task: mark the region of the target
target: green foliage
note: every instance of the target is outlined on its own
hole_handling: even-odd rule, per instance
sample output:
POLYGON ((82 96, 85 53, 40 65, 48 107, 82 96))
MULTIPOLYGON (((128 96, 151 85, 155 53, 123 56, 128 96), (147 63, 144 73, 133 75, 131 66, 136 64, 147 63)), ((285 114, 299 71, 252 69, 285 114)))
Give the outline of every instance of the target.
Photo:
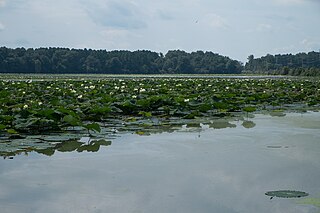
MULTIPOLYGON (((22 134, 37 134, 44 132, 60 131, 68 129, 75 130, 79 129, 97 132, 101 132, 101 125, 107 123, 109 119, 119 119, 127 122, 129 117, 135 120, 144 119, 158 119, 174 117, 192 119, 199 117, 222 116, 241 111, 247 113, 269 108, 271 116, 283 116, 286 105, 295 105, 318 109, 320 101, 320 83, 318 79, 252 78, 194 78, 181 76, 165 78, 139 76, 135 78, 122 77, 94 76, 73 76, 55 75, 40 76, 41 81, 30 79, 38 76, 30 76, 28 80, 25 76, 4 76, 0 80, 0 93, 8 96, 0 96, 0 129, 3 134, 8 134, 14 130, 22 134)), ((180 54, 172 52, 168 55, 173 58, 180 54)), ((252 127, 251 123, 244 123, 244 127, 252 127)))
POLYGON ((265 195, 273 197, 286 198, 298 198, 308 196, 309 194, 305 192, 300 191, 286 190, 281 190, 277 191, 270 191, 265 193, 265 195))
POLYGON ((243 69, 242 64, 238 61, 210 52, 205 52, 200 51, 189 53, 178 50, 174 50, 170 51, 164 56, 155 52, 144 50, 132 51, 134 52, 124 50, 122 51, 88 50, 63 48, 46 48, 30 49, 19 48, 13 49, 2 47, 0 49, 0 72, 5 73, 31 73, 62 74, 71 73, 86 74, 90 73, 111 74, 161 74, 165 73, 186 74, 239 74, 243 69))
POLYGON ((96 131, 97 132, 101 132, 101 128, 99 124, 97 123, 92 123, 88 124, 82 126, 88 130, 96 131))
POLYGON ((281 54, 275 55, 271 55, 269 54, 260 58, 255 59, 252 55, 248 57, 248 61, 245 65, 245 71, 249 73, 274 74, 288 75, 299 76, 320 76, 320 53, 312 51, 308 53, 299 53, 295 55, 289 54, 279 55, 281 54))
POLYGON ((71 115, 67 115, 63 117, 63 121, 67 123, 72 126, 80 126, 81 124, 80 120, 75 117, 71 115))

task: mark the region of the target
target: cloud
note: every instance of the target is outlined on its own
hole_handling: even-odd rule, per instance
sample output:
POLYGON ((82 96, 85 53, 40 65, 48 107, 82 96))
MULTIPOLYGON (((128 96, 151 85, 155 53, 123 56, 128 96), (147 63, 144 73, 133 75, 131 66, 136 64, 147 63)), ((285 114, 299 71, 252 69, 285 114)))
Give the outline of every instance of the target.
POLYGON ((4 0, 0 0, 0 7, 4 7, 6 5, 6 1, 4 0))
POLYGON ((128 29, 136 29, 145 28, 147 25, 144 16, 143 12, 139 6, 134 3, 130 1, 109 1, 105 2, 97 1, 94 3, 84 3, 88 5, 87 10, 88 14, 92 19, 96 23, 108 27, 128 29))
POLYGON ((273 30, 273 27, 269 24, 259 24, 256 29, 258 32, 269 32, 273 30))
POLYGON ((5 25, 0 22, 0 31, 1 31, 5 29, 5 25))
POLYGON ((280 4, 285 4, 283 5, 290 4, 299 4, 304 2, 304 0, 274 0, 275 3, 280 4))
POLYGON ((309 51, 312 50, 316 50, 320 49, 320 40, 312 39, 308 38, 304 38, 306 39, 303 39, 300 43, 305 49, 309 51))
POLYGON ((301 4, 309 2, 316 2, 319 0, 273 0, 276 4, 285 5, 294 5, 301 4))
POLYGON ((205 23, 207 23, 210 27, 215 28, 228 28, 228 25, 225 19, 218 15, 214 13, 210 13, 205 16, 205 23))

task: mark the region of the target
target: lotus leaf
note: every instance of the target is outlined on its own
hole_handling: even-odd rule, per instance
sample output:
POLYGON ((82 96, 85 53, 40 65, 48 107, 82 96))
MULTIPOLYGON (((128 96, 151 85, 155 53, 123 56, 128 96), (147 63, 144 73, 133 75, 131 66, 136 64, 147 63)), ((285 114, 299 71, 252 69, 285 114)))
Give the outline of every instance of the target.
POLYGON ((265 193, 265 195, 273 197, 286 198, 298 198, 308 196, 309 194, 305 192, 300 191, 286 190, 281 190, 277 191, 270 191, 265 193))

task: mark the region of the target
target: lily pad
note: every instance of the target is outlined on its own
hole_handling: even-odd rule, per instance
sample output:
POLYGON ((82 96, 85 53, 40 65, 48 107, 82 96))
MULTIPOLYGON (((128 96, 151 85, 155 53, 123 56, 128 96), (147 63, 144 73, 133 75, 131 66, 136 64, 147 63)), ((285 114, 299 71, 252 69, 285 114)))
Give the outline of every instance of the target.
POLYGON ((246 128, 252 128, 256 126, 256 124, 252 121, 243 121, 242 126, 246 128))
POLYGON ((288 190, 281 190, 277 191, 270 191, 265 193, 265 195, 273 197, 286 198, 298 198, 308 196, 309 194, 305 192, 300 191, 288 190))
POLYGON ((209 127, 215 129, 231 128, 236 128, 236 124, 233 124, 226 120, 213 120, 215 121, 211 121, 213 122, 209 124, 209 127))

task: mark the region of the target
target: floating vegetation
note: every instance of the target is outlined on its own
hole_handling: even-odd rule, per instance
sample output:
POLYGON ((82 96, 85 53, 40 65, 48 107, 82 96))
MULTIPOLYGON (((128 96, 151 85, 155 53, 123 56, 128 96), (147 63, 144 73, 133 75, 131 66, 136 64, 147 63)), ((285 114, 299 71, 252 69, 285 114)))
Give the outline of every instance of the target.
POLYGON ((271 116, 276 117, 283 117, 287 115, 282 111, 271 111, 270 114, 271 116))
POLYGON ((308 196, 309 194, 305 192, 300 191, 286 190, 281 190, 277 191, 270 191, 265 193, 265 195, 272 197, 269 199, 272 199, 273 197, 286 198, 298 198, 308 196))
POLYGON ((246 128, 252 128, 256 126, 256 124, 252 121, 243 121, 242 126, 246 128))
MULTIPOLYGON (((79 77, 65 76, 41 76, 41 79, 33 80, 27 76, 12 76, 12 80, 2 76, 0 80, 0 153, 6 153, 21 150, 27 150, 21 143, 30 148, 41 146, 45 149, 50 148, 54 142, 62 143, 87 135, 91 137, 106 137, 117 132, 135 132, 140 135, 147 135, 152 133, 171 132, 185 125, 189 128, 200 128, 200 122, 214 129, 237 127, 227 119, 240 113, 248 119, 252 117, 252 113, 262 110, 268 110, 272 116, 285 116, 286 110, 306 110, 310 109, 319 110, 320 96, 320 80, 303 78, 299 79, 248 77, 221 78, 188 76, 166 77, 144 76, 131 77, 99 76, 83 76, 79 77), (202 122, 200 118, 214 118, 213 119, 202 122), (71 134, 71 138, 62 135, 71 134)), ((253 128, 256 124, 247 120, 241 124, 246 128, 253 128)))

